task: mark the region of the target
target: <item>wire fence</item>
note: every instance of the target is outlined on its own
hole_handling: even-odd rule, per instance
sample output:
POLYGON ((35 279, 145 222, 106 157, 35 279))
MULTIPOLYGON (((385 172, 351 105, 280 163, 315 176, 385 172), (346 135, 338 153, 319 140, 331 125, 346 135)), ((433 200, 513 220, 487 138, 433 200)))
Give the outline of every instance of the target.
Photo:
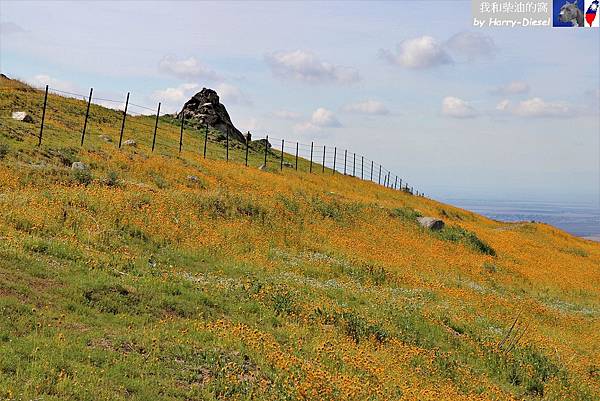
POLYGON ((129 146, 141 147, 170 156, 210 158, 242 163, 248 166, 256 164, 263 170, 294 170, 317 174, 342 175, 376 183, 385 187, 420 196, 425 196, 399 176, 373 160, 353 151, 312 142, 308 144, 267 135, 260 137, 246 133, 242 142, 228 134, 212 130, 207 124, 200 124, 196 121, 186 121, 181 112, 181 118, 160 114, 160 102, 155 109, 130 102, 130 92, 126 97, 125 101, 103 97, 94 97, 93 87, 87 95, 46 86, 45 88, 25 87, 0 87, 0 126, 5 126, 10 134, 24 133, 37 141, 37 147, 59 139, 63 143, 65 132, 69 135, 68 139, 82 146, 95 146, 111 143, 118 147, 129 146), (14 120, 12 115, 5 113, 24 110, 39 124, 27 124, 34 129, 17 129, 7 121, 14 120), (58 95, 67 100, 57 104, 48 95, 58 95), (112 113, 102 112, 102 107, 112 109, 112 113), (29 95, 33 93, 40 95, 33 98, 29 95))

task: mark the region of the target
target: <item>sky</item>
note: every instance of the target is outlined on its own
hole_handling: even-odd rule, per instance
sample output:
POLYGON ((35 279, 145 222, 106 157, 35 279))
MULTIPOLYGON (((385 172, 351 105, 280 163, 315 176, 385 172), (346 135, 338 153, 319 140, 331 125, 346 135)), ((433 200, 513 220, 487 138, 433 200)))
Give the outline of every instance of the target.
POLYGON ((285 2, 101 1, 32 2, 0 0, 0 72, 30 83, 85 94, 93 87, 96 97, 122 100, 131 91, 131 102, 155 109, 160 100, 164 112, 174 112, 203 87, 216 89, 238 129, 252 132, 255 139, 266 134, 287 140, 332 145, 373 158, 432 198, 510 199, 600 203, 600 29, 537 28, 472 28, 471 1, 307 2, 285 2))

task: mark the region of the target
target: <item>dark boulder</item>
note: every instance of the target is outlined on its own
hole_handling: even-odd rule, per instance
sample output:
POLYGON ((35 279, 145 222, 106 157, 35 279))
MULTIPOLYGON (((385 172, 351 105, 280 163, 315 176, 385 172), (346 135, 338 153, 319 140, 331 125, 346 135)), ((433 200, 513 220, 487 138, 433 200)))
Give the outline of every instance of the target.
POLYGON ((185 103, 182 110, 177 115, 177 119, 181 118, 182 112, 186 121, 195 121, 203 125, 208 124, 209 128, 217 130, 225 135, 229 134, 229 139, 245 142, 245 136, 234 126, 224 105, 220 103, 220 99, 216 91, 204 87, 200 92, 196 93, 192 98, 185 103))

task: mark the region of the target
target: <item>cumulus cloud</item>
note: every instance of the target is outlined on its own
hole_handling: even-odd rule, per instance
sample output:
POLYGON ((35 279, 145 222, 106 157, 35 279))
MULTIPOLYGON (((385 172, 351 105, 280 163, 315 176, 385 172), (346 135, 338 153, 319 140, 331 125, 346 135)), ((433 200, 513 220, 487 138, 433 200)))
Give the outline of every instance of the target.
POLYGON ((323 108, 317 108, 312 114, 310 120, 297 125, 293 128, 297 131, 316 131, 320 130, 324 128, 338 128, 342 126, 342 125, 333 112, 327 109, 323 108))
POLYGON ((265 60, 270 67, 274 75, 281 78, 290 79, 310 83, 351 83, 360 80, 359 72, 353 68, 336 65, 320 60, 317 56, 310 52, 299 50, 290 52, 276 52, 265 56, 265 60))
POLYGON ((523 117, 551 117, 564 118, 573 117, 575 114, 569 105, 563 102, 548 102, 538 97, 535 97, 530 99, 520 102, 511 110, 513 114, 523 117))
POLYGON ((161 90, 153 91, 152 98, 158 101, 163 101, 167 103, 185 102, 199 89, 199 85, 192 83, 185 83, 175 87, 171 87, 161 90))
POLYGON ((239 104, 244 104, 248 105, 252 103, 250 99, 237 87, 233 85, 225 83, 220 83, 222 84, 217 85, 215 89, 220 98, 222 103, 239 104))
POLYGON ((529 84, 523 81, 513 81, 509 83, 492 89, 491 92, 492 94, 505 96, 510 95, 523 94, 529 92, 530 88, 529 84))
POLYGON ((447 47, 452 54, 470 61, 493 58, 497 50, 497 48, 492 38, 484 34, 477 32, 459 32, 451 37, 446 43, 447 47))
POLYGON ((472 118, 478 115, 477 111, 466 101, 456 97, 448 96, 443 99, 442 104, 442 115, 449 117, 456 118, 472 118))
POLYGON ((395 52, 387 50, 380 50, 381 57, 393 64, 412 69, 424 69, 452 63, 452 59, 443 47, 441 43, 432 37, 428 36, 423 36, 415 38, 407 39, 398 44, 395 52))
POLYGON ((274 117, 281 119, 288 120, 296 120, 300 118, 302 116, 298 113, 286 110, 277 110, 272 113, 274 117))
POLYGON ((510 101, 505 99, 505 100, 500 101, 496 106, 496 110, 501 111, 506 111, 509 109, 510 105, 510 101))
POLYGON ((389 111, 385 105, 382 102, 374 100, 366 100, 366 101, 349 104, 344 106, 343 110, 347 112, 357 113, 361 114, 378 115, 384 115, 389 113, 389 111))
POLYGON ((173 56, 166 56, 160 60, 158 67, 160 72, 179 78, 188 80, 195 79, 217 80, 219 78, 217 74, 201 63, 194 57, 190 57, 186 59, 178 59, 173 56))

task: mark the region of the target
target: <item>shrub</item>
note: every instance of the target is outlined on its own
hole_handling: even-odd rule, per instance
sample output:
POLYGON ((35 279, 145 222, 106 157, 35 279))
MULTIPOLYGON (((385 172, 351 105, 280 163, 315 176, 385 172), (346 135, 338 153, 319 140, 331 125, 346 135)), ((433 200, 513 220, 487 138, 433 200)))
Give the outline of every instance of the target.
POLYGON ((115 171, 110 171, 107 176, 105 180, 105 184, 110 187, 115 187, 119 186, 119 182, 118 175, 115 171))
POLYGON ((90 171, 86 169, 82 169, 84 170, 72 170, 72 175, 75 180, 76 181, 80 184, 88 186, 92 181, 93 177, 90 171))
POLYGON ((483 264, 483 268, 486 272, 493 273, 497 272, 497 266, 492 263, 488 262, 484 262, 483 264))
POLYGON ((476 251, 487 255, 496 256, 496 253, 494 249, 486 243, 477 237, 475 233, 471 232, 460 227, 453 226, 455 227, 446 227, 441 230, 433 232, 437 237, 443 240, 453 242, 460 242, 465 244, 476 251))
POLYGON ((582 257, 588 257, 589 255, 589 253, 582 249, 573 247, 571 248, 565 248, 561 249, 561 252, 567 253, 582 257))
POLYGON ((0 159, 2 159, 9 153, 10 149, 9 145, 5 143, 0 143, 0 159))

